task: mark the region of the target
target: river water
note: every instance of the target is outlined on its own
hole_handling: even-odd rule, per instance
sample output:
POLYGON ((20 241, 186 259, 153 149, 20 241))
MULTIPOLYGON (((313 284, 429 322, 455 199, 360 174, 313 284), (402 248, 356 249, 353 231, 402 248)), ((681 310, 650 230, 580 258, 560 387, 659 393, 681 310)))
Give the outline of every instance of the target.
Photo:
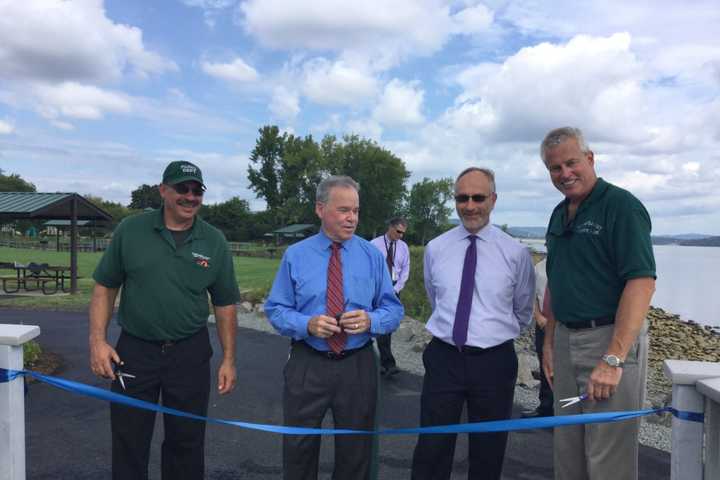
POLYGON ((705 325, 720 326, 720 292, 718 288, 718 281, 720 274, 720 247, 697 247, 666 245, 654 245, 658 279, 656 283, 656 291, 652 301, 653 305, 672 313, 679 314, 684 320, 692 320, 705 325))
MULTIPOLYGON (((697 247, 670 245, 654 245, 657 274, 656 291, 651 302, 653 306, 661 308, 670 313, 679 314, 683 320, 692 320, 700 324, 720 327, 720 247, 697 247)), ((545 252, 544 240, 524 239, 523 243, 528 244, 533 250, 545 252)))

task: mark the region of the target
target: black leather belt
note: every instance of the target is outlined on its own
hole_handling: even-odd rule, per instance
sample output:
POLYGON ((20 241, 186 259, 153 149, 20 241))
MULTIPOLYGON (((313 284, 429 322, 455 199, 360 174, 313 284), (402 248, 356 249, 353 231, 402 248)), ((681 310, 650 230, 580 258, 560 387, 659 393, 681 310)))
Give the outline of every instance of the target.
POLYGON ((151 340, 142 338, 131 334, 124 330, 121 333, 141 342, 159 347, 162 353, 166 353, 169 349, 180 343, 184 342, 191 338, 192 338, 202 331, 202 328, 201 330, 187 337, 181 339, 171 340, 151 340))
POLYGON ((433 337, 432 341, 440 345, 462 353, 473 355, 483 354, 503 347, 509 344, 512 345, 514 340, 509 340, 497 345, 485 348, 465 345, 460 349, 456 346, 449 343, 443 341, 436 337, 433 337))
POLYGON ((575 330, 595 328, 597 327, 609 325, 615 323, 615 316, 609 316, 607 317, 603 317, 596 319, 585 321, 566 323, 562 323, 566 328, 575 330))
POLYGON ((360 351, 364 350, 372 345, 372 340, 370 340, 360 347, 354 349, 350 349, 344 350, 340 353, 336 353, 332 351, 323 351, 315 349, 304 341, 292 340, 292 345, 299 345, 311 351, 316 354, 328 359, 333 360, 342 360, 360 351))

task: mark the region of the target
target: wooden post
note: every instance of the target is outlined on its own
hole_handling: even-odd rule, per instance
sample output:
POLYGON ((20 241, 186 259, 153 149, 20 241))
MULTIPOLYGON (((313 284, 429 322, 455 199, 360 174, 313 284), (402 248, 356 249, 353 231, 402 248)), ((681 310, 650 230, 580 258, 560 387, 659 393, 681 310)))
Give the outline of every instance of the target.
MULTIPOLYGON (((25 480, 26 476, 25 453, 25 420, 24 397, 24 377, 18 377, 11 381, 0 384, 0 480, 25 480)), ((23 344, 39 335, 41 330, 38 326, 24 325, 6 325, 0 324, 0 367, 13 370, 23 370, 23 344)))
POLYGON ((77 222, 77 217, 78 203, 76 194, 72 194, 71 203, 71 236, 70 240, 71 262, 71 286, 70 293, 74 295, 77 291, 77 237, 78 233, 77 222))

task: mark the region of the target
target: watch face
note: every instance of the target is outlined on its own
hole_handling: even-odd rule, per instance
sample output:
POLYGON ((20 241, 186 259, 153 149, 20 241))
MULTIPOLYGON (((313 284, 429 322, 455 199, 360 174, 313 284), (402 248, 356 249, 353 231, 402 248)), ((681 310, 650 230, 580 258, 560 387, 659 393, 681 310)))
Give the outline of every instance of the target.
POLYGON ((608 365, 615 367, 619 366, 621 363, 620 358, 614 355, 606 355, 604 359, 608 365))

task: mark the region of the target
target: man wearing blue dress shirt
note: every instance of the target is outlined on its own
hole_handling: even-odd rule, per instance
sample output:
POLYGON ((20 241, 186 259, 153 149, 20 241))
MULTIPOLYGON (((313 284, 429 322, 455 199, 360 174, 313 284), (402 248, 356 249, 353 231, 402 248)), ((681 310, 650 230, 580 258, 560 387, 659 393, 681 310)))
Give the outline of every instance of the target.
MULTIPOLYGON (((455 183, 456 209, 462 224, 432 240, 426 247, 424 261, 424 281, 432 309, 426 328, 433 336, 423 355, 425 374, 421 399, 421 426, 458 424, 465 402, 469 423, 510 418, 517 372, 517 358, 512 340, 531 322, 534 296, 534 271, 529 249, 488 222, 497 198, 493 172, 488 169, 472 167, 461 172, 455 183)), ((412 479, 449 479, 451 475, 456 436, 452 434, 419 435, 413 459, 412 479)), ((500 479, 507 438, 507 432, 470 434, 468 479, 500 479)))
MULTIPOLYGON (((288 248, 282 260, 264 310, 278 333, 292 338, 289 358, 284 371, 285 380, 283 401, 285 425, 318 428, 328 410, 332 411, 336 428, 368 430, 375 427, 377 383, 377 365, 371 337, 392 332, 397 328, 404 311, 396 295, 382 254, 368 242, 354 234, 358 223, 359 201, 359 187, 352 178, 344 176, 332 176, 322 181, 317 188, 316 213, 321 221, 321 232, 288 248), (337 304, 337 296, 342 299, 340 312, 334 313, 331 304, 337 304), (331 272, 334 262, 339 262, 340 272, 331 272), (338 293, 335 286, 339 276, 341 285, 338 293)), ((333 479, 367 479, 370 475, 372 435, 340 435, 335 438, 335 463, 333 479)), ((317 479, 320 436, 286 436, 283 440, 284 479, 317 479)))

